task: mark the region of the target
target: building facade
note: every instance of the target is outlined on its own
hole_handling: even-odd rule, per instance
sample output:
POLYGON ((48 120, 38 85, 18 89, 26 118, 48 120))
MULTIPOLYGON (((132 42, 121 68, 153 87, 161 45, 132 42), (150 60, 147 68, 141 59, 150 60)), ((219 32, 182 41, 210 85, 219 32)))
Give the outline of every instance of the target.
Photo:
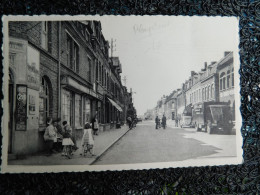
POLYGON ((123 94, 129 94, 126 88, 122 85, 120 75, 122 72, 122 67, 118 57, 117 64, 109 57, 109 43, 105 39, 102 33, 101 23, 98 21, 33 21, 31 22, 9 22, 9 114, 9 143, 8 152, 17 155, 31 154, 45 149, 46 145, 43 138, 43 135, 46 128, 46 117, 59 118, 63 121, 67 121, 73 127, 73 133, 77 138, 81 137, 84 124, 91 121, 96 114, 102 131, 114 128, 110 124, 112 121, 121 123, 126 116, 122 114, 124 108, 133 107, 130 97, 123 94))

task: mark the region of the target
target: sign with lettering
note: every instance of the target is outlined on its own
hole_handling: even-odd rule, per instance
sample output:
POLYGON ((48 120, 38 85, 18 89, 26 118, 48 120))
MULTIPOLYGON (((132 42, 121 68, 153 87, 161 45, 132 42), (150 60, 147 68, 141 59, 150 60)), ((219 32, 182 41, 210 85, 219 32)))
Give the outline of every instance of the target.
POLYGON ((40 62, 40 56, 39 51, 28 45, 27 50, 27 79, 26 77, 28 87, 37 90, 39 90, 40 80, 39 66, 40 62))
POLYGON ((23 85, 17 85, 16 106, 16 130, 20 131, 24 131, 26 130, 27 112, 27 86, 23 85))

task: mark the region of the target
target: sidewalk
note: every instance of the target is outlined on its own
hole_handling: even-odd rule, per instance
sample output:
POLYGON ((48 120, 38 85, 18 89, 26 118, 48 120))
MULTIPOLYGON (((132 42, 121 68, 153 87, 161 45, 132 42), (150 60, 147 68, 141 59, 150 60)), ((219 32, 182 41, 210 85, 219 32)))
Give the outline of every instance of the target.
POLYGON ((54 154, 50 156, 46 156, 45 154, 40 154, 31 156, 27 156, 27 158, 26 159, 12 160, 8 161, 9 166, 10 165, 89 165, 93 163, 105 152, 115 143, 123 136, 127 133, 129 129, 128 128, 126 124, 119 129, 112 129, 99 133, 99 135, 98 136, 94 136, 95 142, 94 151, 96 156, 92 157, 86 157, 80 156, 81 150, 82 152, 80 145, 81 140, 77 140, 77 145, 79 148, 74 154, 71 159, 67 159, 66 157, 62 156, 61 157, 61 153, 54 154))

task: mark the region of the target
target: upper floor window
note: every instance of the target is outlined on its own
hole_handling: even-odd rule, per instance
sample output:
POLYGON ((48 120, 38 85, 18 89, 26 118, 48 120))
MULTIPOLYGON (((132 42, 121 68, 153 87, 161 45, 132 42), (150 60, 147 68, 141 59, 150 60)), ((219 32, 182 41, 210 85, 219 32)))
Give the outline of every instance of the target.
POLYGON ((202 100, 206 99, 204 97, 204 87, 202 90, 202 100))
POLYGON ((225 74, 223 71, 220 76, 220 82, 219 80, 220 84, 220 90, 224 90, 225 88, 225 74))
POLYGON ((49 52, 51 52, 52 48, 51 36, 52 36, 51 30, 52 28, 52 22, 44 21, 42 23, 41 39, 41 47, 45 49, 49 52))
POLYGON ((207 99, 210 99, 211 94, 210 96, 211 89, 210 91, 210 86, 208 86, 207 95, 207 99))
POLYGON ((215 90, 214 92, 215 88, 214 90, 214 84, 212 84, 211 87, 211 98, 214 98, 215 94, 215 90))
POLYGON ((232 77, 231 75, 232 79, 232 84, 231 82, 233 88, 234 86, 234 68, 232 68, 232 74, 231 72, 232 77))
POLYGON ((96 62, 96 78, 95 78, 97 82, 98 80, 98 62, 99 61, 95 60, 96 62))
POLYGON ((78 73, 79 73, 79 47, 75 41, 68 35, 67 36, 67 53, 66 51, 67 57, 67 64, 70 68, 78 73))
POLYGON ((227 88, 230 88, 231 86, 231 77, 230 70, 228 70, 227 73, 227 88))
POLYGON ((91 72, 92 68, 92 62, 90 58, 88 58, 88 74, 87 72, 88 76, 87 74, 88 78, 88 81, 92 82, 91 81, 92 77, 91 79, 91 74, 92 70, 91 72))

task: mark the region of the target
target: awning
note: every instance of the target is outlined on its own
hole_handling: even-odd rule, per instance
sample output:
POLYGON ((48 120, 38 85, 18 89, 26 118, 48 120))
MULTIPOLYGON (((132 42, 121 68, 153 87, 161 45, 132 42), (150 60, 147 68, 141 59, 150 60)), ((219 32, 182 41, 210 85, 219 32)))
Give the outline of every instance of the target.
POLYGON ((115 106, 118 111, 122 112, 123 111, 121 107, 115 102, 109 98, 108 99, 111 103, 114 107, 115 106))

